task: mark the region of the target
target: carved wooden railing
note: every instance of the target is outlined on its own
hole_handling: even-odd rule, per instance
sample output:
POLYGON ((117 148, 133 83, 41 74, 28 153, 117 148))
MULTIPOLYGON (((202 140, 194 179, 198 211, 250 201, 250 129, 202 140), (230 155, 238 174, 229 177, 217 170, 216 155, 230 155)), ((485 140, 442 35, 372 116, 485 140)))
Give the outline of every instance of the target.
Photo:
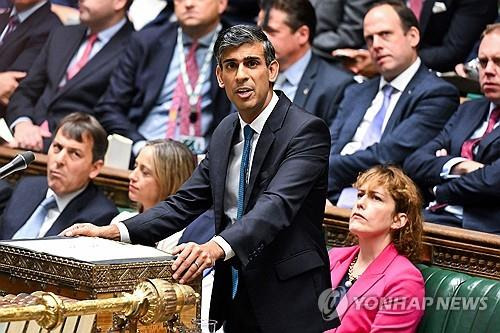
MULTIPOLYGON (((424 247, 421 262, 463 272, 476 276, 486 277, 500 280, 500 236, 491 234, 458 228, 445 226, 426 222, 424 225, 424 233, 423 237, 424 247)), ((348 225, 350 210, 336 207, 332 208, 327 208, 325 212, 324 227, 328 246, 347 246, 348 225)))

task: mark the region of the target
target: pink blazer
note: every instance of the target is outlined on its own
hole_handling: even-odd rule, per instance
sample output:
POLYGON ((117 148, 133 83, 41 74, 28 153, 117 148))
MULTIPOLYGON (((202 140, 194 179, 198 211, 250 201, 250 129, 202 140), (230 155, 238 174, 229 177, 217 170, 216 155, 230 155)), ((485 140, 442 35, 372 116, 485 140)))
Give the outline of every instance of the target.
MULTIPOLYGON (((369 266, 341 300, 337 308, 337 312, 341 321, 341 325, 335 329, 328 331, 328 333, 369 332, 415 332, 422 316, 424 311, 425 286, 421 273, 406 257, 399 255, 394 245, 390 244, 382 252, 369 266)), ((333 288, 337 287, 346 273, 351 262, 359 250, 359 246, 335 248, 329 251, 331 278, 333 288)))

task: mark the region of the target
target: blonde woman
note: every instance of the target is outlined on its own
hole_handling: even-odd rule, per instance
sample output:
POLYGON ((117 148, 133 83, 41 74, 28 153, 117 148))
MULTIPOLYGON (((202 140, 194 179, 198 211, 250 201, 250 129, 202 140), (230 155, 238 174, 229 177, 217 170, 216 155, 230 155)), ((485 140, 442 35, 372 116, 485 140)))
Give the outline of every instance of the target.
MULTIPOLYGON (((180 187, 191 175, 196 166, 195 157, 185 145, 176 141, 170 140, 155 140, 148 141, 137 156, 135 166, 129 176, 129 189, 128 193, 130 200, 138 203, 139 212, 123 212, 113 219, 111 223, 117 223, 149 209, 176 192, 180 187)), ((184 230, 182 230, 159 242, 156 247, 170 253, 174 246, 176 246, 184 230)))

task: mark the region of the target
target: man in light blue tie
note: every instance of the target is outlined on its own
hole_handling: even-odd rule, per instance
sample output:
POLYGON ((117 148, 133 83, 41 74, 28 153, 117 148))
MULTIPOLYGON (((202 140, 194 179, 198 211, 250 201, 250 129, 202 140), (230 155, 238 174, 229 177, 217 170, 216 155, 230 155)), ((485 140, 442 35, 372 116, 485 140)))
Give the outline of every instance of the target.
POLYGON ((56 235, 76 222, 91 221, 99 225, 106 225, 118 213, 115 205, 91 182, 99 173, 103 165, 103 160, 107 145, 107 134, 97 121, 89 114, 73 113, 64 118, 49 149, 47 160, 47 176, 25 177, 19 181, 2 213, 0 223, 0 239, 29 239, 56 235))
POLYGON ((292 333, 322 332, 338 325, 338 321, 324 319, 318 304, 318 298, 323 291, 330 288, 329 265, 322 229, 324 202, 326 196, 329 146, 329 133, 325 122, 293 104, 283 93, 274 92, 273 87, 279 68, 272 45, 260 28, 253 26, 234 26, 219 33, 214 49, 217 61, 216 77, 218 82, 238 111, 226 117, 214 131, 207 155, 188 180, 177 193, 146 212, 120 224, 104 227, 85 225, 75 226, 63 233, 68 236, 80 235, 97 236, 143 244, 150 244, 183 228, 213 204, 216 236, 204 244, 189 243, 180 245, 173 251, 179 255, 172 267, 174 271, 173 278, 185 283, 200 275, 205 268, 216 266, 209 317, 224 325, 225 333, 284 332, 292 333))
POLYGON ((364 19, 364 37, 371 57, 381 75, 361 84, 348 87, 340 104, 338 114, 331 126, 332 146, 330 155, 328 199, 327 204, 332 203, 342 207, 351 208, 356 198, 356 191, 350 187, 359 173, 379 164, 401 164, 407 156, 434 137, 439 132, 458 105, 458 93, 454 87, 434 75, 421 62, 417 50, 420 40, 419 24, 413 12, 400 1, 388 0, 376 4, 368 11, 364 19))

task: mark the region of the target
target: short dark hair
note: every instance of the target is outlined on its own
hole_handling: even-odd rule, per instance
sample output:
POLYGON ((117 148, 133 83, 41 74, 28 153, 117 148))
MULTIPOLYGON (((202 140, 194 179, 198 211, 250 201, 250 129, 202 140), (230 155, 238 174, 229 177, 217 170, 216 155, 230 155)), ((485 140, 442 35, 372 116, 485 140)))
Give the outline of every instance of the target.
POLYGON ((64 117, 59 124, 56 133, 60 130, 63 134, 69 138, 83 143, 83 136, 88 136, 92 141, 92 153, 93 157, 92 162, 103 160, 108 146, 107 133, 97 120, 89 114, 79 112, 75 112, 64 117))
POLYGON ((260 0, 260 8, 266 13, 263 21, 262 28, 266 29, 269 17, 269 13, 272 8, 283 11, 287 14, 287 18, 286 23, 294 32, 302 26, 304 25, 309 28, 309 42, 312 44, 315 35, 317 19, 314 8, 309 0, 260 0))
POLYGON ((222 54, 226 49, 231 48, 238 47, 246 43, 252 44, 255 43, 262 43, 266 65, 269 66, 272 61, 276 59, 274 48, 264 32, 259 27, 250 25, 235 25, 220 32, 214 46, 214 54, 217 60, 218 65, 222 68, 222 54))
POLYGON ((368 9, 367 13, 374 8, 384 5, 389 5, 394 9, 398 16, 400 20, 402 28, 405 33, 412 27, 415 27, 420 33, 420 28, 418 20, 412 10, 408 7, 406 5, 403 1, 399 0, 382 0, 376 2, 368 9))
POLYGON ((127 0, 127 2, 125 6, 125 10, 127 10, 127 12, 130 8, 134 0, 127 0))

